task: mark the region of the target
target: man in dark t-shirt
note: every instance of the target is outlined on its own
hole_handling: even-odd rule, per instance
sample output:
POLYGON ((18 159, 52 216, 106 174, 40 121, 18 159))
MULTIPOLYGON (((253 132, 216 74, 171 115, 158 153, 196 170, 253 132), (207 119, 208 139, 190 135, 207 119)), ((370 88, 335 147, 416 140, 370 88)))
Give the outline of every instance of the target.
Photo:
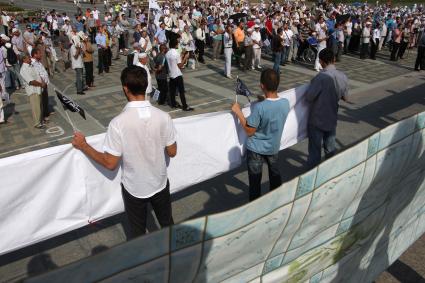
POLYGON ((67 65, 69 68, 70 62, 69 52, 71 45, 71 43, 69 38, 62 29, 58 38, 59 46, 61 51, 61 55, 64 65, 64 70, 68 69, 67 68, 67 65))
POLYGON ((158 103, 159 105, 163 105, 165 103, 167 96, 168 91, 167 72, 167 64, 165 55, 167 51, 167 48, 165 44, 161 44, 160 47, 160 52, 156 57, 154 61, 155 63, 155 76, 157 83, 158 89, 160 92, 158 103))

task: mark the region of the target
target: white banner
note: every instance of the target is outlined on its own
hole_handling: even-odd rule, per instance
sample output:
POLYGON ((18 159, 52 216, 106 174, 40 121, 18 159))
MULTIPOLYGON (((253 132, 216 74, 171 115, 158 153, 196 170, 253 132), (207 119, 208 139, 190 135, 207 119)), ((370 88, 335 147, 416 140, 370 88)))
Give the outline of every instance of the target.
MULTIPOLYGON (((120 186, 120 171, 111 172, 99 166, 84 156, 80 151, 73 149, 72 144, 67 144, 26 153, 6 158, 0 160, 0 175, 2 194, 0 201, 0 234, 3 238, 0 242, 0 255, 86 225, 89 222, 113 215, 123 211, 120 186)), ((241 127, 237 125, 234 115, 228 112, 217 112, 176 119, 174 121, 178 134, 178 155, 170 160, 168 171, 172 194, 187 187, 211 178, 241 165, 246 136, 241 127)), ((308 105, 303 96, 307 85, 283 92, 279 95, 289 100, 291 109, 285 125, 281 142, 281 149, 289 147, 305 138, 308 114, 308 105)), ((88 137, 88 142, 98 150, 102 147, 104 134, 88 137)), ((249 108, 245 108, 244 113, 249 115, 249 108)))

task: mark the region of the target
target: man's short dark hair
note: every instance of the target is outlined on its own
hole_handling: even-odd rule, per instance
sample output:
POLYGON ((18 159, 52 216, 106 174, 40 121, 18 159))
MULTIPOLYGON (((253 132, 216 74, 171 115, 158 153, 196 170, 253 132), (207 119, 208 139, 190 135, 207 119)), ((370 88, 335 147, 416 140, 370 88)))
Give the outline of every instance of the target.
POLYGON ((319 59, 322 61, 326 64, 330 64, 334 62, 335 56, 335 55, 332 49, 330 48, 326 48, 322 50, 321 50, 319 54, 319 59))
POLYGON ((131 67, 127 67, 122 71, 121 76, 121 85, 127 87, 130 92, 134 95, 144 95, 146 91, 148 84, 147 74, 144 68, 143 68, 136 66, 129 66, 131 67))
POLYGON ((172 37, 169 42, 169 47, 172 48, 177 48, 178 44, 178 39, 174 37, 172 37))
POLYGON ((31 57, 35 57, 33 56, 38 52, 39 52, 40 49, 38 48, 33 48, 31 51, 31 57))
POLYGON ((264 87, 266 91, 277 91, 279 84, 280 80, 280 76, 279 75, 275 70, 269 68, 262 71, 260 81, 261 83, 264 87))

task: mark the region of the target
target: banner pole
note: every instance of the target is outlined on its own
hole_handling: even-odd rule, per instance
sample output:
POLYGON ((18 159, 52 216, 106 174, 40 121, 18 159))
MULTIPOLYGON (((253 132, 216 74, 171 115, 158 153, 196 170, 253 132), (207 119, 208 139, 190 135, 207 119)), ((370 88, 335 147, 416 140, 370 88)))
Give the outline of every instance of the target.
MULTIPOLYGON (((238 95, 236 91, 235 94, 235 102, 238 103, 238 95)), ((237 77, 237 82, 238 80, 238 75, 237 77)))
POLYGON ((69 122, 72 127, 73 131, 76 132, 78 130, 75 126, 70 117, 67 110, 64 111, 67 117, 69 122))

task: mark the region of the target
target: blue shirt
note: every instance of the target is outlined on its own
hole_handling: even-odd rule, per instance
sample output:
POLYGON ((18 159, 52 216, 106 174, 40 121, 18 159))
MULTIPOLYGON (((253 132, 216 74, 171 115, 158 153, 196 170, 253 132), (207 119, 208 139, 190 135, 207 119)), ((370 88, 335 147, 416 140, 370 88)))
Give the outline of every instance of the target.
POLYGON ((97 34, 95 38, 96 43, 98 46, 98 48, 105 47, 106 47, 106 36, 104 34, 98 33, 97 34))
POLYGON ((256 131, 254 135, 248 138, 247 143, 247 149, 256 153, 264 155, 273 155, 279 153, 280 143, 284 127, 290 108, 289 103, 287 99, 279 98, 281 99, 267 99, 254 105, 251 114, 247 119, 247 125, 256 128, 256 131))
POLYGON ((331 29, 333 30, 335 27, 335 20, 329 19, 326 21, 326 23, 328 30, 332 30, 331 29))
POLYGON ((84 30, 84 24, 81 22, 77 21, 75 24, 76 31, 79 32, 84 30))
POLYGON ((165 43, 167 40, 166 36, 165 31, 164 29, 160 29, 156 32, 155 37, 158 39, 159 43, 165 43))

